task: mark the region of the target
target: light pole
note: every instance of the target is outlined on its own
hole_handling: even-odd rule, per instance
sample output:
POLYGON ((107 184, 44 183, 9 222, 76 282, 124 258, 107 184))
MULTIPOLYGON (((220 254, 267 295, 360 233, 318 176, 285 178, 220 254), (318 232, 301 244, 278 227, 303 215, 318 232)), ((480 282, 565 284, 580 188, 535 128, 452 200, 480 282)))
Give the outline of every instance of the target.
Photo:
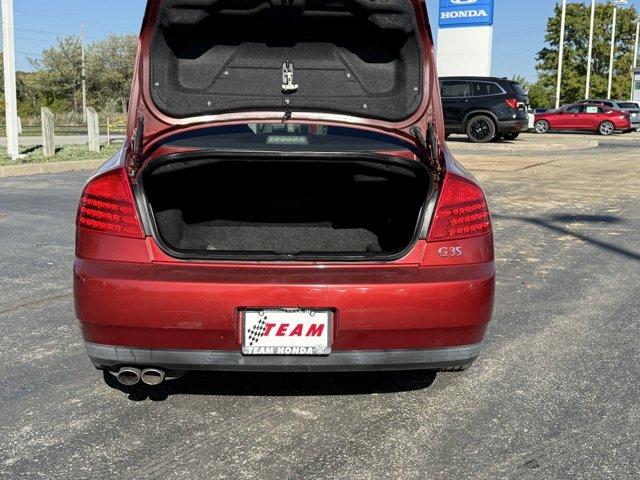
POLYGON ((565 29, 566 21, 566 15, 567 1, 563 0, 562 8, 561 23, 561 28, 559 50, 559 58, 557 79, 556 98, 556 104, 555 108, 559 110, 560 104, 561 89, 562 79, 562 69, 563 65, 564 45, 565 29))
POLYGON ((13 0, 2 0, 2 13, 4 68, 4 88, 6 108, 6 119, 7 153, 15 160, 19 155, 18 132, 17 100, 16 87, 15 56, 14 31, 13 0))
POLYGON ((628 0, 613 0, 613 9, 612 32, 611 41, 610 60, 608 81, 608 85, 607 98, 611 99, 612 91, 613 74, 614 64, 615 43, 616 35, 617 9, 619 5, 624 5, 628 3, 628 0))
POLYGON ((590 25, 590 29, 588 51, 588 61, 586 81, 586 86, 585 99, 590 99, 591 70, 592 64, 593 41, 595 18, 596 0, 592 0, 591 10, 590 25))
POLYGON ((636 26, 636 31, 634 47, 633 54, 633 62, 631 74, 631 93, 630 100, 633 100, 634 92, 634 84, 635 70, 637 66, 638 52, 640 37, 640 22, 638 22, 636 26))
POLYGON ((81 25, 81 62, 82 90, 83 116, 83 124, 86 125, 87 123, 87 101, 86 78, 86 64, 85 41, 85 37, 84 22, 81 25))

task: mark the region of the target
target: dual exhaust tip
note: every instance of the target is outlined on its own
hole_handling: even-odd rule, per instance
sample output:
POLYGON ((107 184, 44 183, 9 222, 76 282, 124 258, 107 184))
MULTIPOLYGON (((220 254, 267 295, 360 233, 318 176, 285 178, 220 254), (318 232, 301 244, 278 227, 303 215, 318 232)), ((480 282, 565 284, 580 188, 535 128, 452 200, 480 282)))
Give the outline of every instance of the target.
POLYGON ((139 369, 134 367, 122 367, 115 375, 117 379, 122 385, 129 386, 133 386, 141 382, 150 386, 155 386, 160 384, 165 380, 166 376, 165 372, 162 370, 154 368, 139 369))

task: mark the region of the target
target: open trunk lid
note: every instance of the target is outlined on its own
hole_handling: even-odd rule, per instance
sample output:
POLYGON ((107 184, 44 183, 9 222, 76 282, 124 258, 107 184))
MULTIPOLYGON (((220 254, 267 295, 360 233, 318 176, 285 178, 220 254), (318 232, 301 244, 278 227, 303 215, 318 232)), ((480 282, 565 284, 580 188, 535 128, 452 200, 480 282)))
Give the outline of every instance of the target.
MULTIPOLYGON (((433 42, 423 0, 149 0, 142 29, 128 121, 127 167, 130 175, 135 178, 154 149, 171 136, 220 125, 291 122, 364 128, 391 135, 413 143, 428 136, 431 123, 441 145, 445 140, 433 53, 433 42)), ((427 147, 422 139, 418 147, 427 147)))
POLYGON ((423 52, 421 36, 427 29, 425 21, 416 14, 417 1, 409 0, 151 0, 147 16, 149 75, 151 97, 158 110, 169 117, 179 119, 239 112, 262 111, 324 112, 397 122, 411 117, 421 106, 423 94, 423 52))

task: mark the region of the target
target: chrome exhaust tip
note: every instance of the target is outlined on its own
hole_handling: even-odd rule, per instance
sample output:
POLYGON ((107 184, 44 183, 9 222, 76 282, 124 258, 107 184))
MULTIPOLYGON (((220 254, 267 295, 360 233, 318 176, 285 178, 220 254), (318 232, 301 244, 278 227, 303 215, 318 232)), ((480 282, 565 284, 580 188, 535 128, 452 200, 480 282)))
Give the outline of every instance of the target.
POLYGON ((116 375, 117 380, 123 385, 128 386, 133 386, 139 383, 141 376, 141 370, 133 367, 122 367, 116 375))
POLYGON ((154 368, 147 368, 142 371, 140 376, 140 380, 147 385, 153 386, 161 384, 165 379, 165 372, 161 370, 154 368))

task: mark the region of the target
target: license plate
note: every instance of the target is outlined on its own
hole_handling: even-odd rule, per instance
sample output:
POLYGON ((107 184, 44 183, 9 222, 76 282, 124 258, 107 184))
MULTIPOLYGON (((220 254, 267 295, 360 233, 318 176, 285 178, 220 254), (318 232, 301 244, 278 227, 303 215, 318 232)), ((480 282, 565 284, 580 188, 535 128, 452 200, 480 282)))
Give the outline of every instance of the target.
POLYGON ((327 355, 331 353, 331 328, 332 312, 324 310, 284 309, 266 309, 264 310, 243 310, 242 315, 242 353, 246 355, 271 355, 290 356, 327 355))

